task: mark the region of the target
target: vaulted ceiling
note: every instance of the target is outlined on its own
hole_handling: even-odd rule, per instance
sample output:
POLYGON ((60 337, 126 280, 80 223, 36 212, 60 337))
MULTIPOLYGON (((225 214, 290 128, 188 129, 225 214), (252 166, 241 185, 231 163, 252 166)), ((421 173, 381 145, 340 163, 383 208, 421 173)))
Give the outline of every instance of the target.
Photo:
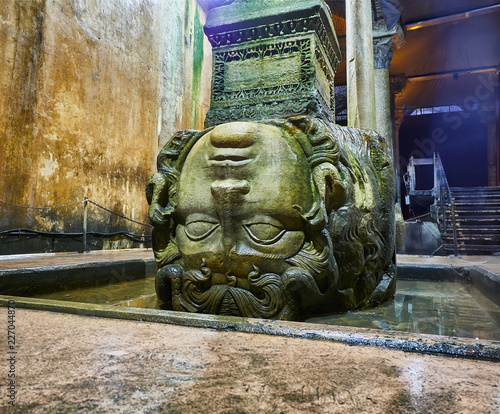
MULTIPOLYGON (((408 77, 406 88, 397 95, 397 106, 424 107, 440 105, 460 104, 468 97, 475 96, 479 85, 484 84, 491 86, 496 72, 500 67, 500 1, 496 0, 383 0, 396 6, 401 13, 401 24, 405 32, 405 42, 400 48, 395 50, 390 71, 391 75, 404 74, 408 77)), ((326 1, 332 10, 334 24, 344 57, 345 57, 345 0, 326 1)), ((345 58, 336 74, 335 84, 346 84, 345 58)), ((485 91, 481 96, 485 102, 494 100, 494 93, 487 96, 485 91)))

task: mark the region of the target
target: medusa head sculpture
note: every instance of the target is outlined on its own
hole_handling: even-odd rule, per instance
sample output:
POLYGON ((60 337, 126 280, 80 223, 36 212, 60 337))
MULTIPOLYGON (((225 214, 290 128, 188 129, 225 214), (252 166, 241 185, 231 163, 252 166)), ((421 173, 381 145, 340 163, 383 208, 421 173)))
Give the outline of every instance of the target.
POLYGON ((156 278, 156 291, 161 308, 182 311, 299 321, 308 315, 333 311, 352 310, 380 303, 393 295, 395 287, 394 236, 394 179, 391 153, 384 138, 373 132, 341 127, 313 117, 297 116, 288 118, 223 124, 201 131, 180 131, 169 140, 158 156, 158 170, 148 181, 146 194, 150 205, 149 218, 153 226, 153 248, 159 269, 156 278))

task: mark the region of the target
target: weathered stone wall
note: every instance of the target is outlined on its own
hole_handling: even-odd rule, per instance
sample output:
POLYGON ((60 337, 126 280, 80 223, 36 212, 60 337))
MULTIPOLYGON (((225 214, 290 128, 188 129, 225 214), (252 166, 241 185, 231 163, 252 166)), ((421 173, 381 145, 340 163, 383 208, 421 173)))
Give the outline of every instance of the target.
MULTIPOLYGON (((177 130, 190 128, 201 129, 209 105, 211 70, 211 49, 203 34, 204 13, 194 0, 2 0, 0 7, 0 200, 29 206, 58 206, 83 200, 84 196, 113 211, 142 222, 147 222, 147 204, 144 194, 145 185, 149 176, 155 169, 156 155, 167 139, 177 130)), ((0 229, 28 228, 43 231, 81 231, 83 205, 55 210, 39 211, 0 204, 0 229)), ((89 230, 103 232, 122 230, 141 233, 145 228, 91 206, 89 213, 89 230)))

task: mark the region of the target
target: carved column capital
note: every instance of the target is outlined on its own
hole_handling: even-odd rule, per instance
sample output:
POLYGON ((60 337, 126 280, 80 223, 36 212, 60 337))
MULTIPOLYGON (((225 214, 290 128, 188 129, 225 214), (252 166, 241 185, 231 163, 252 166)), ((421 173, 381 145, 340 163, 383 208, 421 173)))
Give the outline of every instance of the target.
POLYGON ((373 43, 374 47, 374 65, 375 69, 389 69, 393 54, 394 48, 393 42, 391 37, 383 37, 385 38, 374 39, 373 43))
POLYGON ((398 48, 404 43, 404 35, 401 27, 398 23, 392 30, 388 30, 384 21, 380 20, 373 23, 373 28, 374 68, 377 69, 389 69, 395 47, 398 48))

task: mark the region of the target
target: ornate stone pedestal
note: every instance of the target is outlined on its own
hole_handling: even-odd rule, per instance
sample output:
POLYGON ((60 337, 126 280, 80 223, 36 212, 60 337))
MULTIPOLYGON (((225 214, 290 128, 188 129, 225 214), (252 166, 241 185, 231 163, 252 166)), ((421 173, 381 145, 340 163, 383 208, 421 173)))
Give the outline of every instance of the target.
POLYGON ((206 127, 237 120, 253 120, 304 114, 316 114, 330 121, 334 121, 334 75, 341 58, 340 50, 333 26, 329 9, 322 0, 271 1, 267 0, 238 0, 231 4, 211 10, 207 17, 205 32, 213 48, 213 78, 211 106, 205 121, 206 127))

